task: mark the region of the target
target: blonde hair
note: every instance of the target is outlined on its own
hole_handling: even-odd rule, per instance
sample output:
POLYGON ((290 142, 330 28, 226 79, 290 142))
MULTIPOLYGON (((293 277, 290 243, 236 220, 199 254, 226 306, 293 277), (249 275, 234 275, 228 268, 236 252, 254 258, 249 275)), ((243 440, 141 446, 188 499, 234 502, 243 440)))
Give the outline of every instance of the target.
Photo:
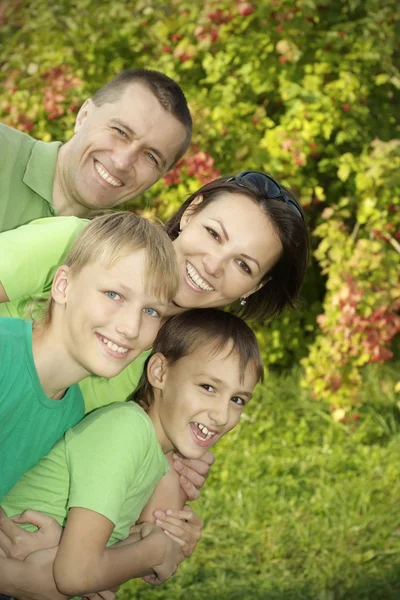
MULTIPOLYGON (((88 264, 99 261, 108 266, 112 266, 115 262, 131 253, 144 249, 146 252, 145 265, 146 281, 145 279, 146 292, 154 296, 161 302, 169 302, 175 296, 179 284, 179 280, 176 256, 172 243, 160 222, 154 223, 145 218, 126 211, 120 211, 94 218, 81 232, 75 240, 64 262, 69 267, 72 274, 78 272, 88 264)), ((46 326, 51 322, 53 302, 51 295, 37 323, 46 326)))

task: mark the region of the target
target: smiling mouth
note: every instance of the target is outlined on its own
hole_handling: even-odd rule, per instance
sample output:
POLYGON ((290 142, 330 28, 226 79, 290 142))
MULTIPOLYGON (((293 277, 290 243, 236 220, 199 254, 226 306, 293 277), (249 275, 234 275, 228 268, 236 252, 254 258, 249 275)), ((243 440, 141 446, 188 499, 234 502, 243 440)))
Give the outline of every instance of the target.
POLYGON ((96 171, 101 178, 112 186, 115 187, 121 187, 124 185, 122 181, 112 176, 103 165, 102 165, 96 160, 95 159, 94 164, 96 171))
POLYGON ((196 438, 202 442, 206 442, 212 439, 217 433, 216 431, 209 430, 206 426, 200 423, 196 422, 192 422, 191 427, 192 431, 196 438))
POLYGON ((216 291, 208 282, 203 279, 193 265, 188 261, 186 261, 186 273, 189 280, 195 287, 202 291, 209 292, 216 291))
POLYGON ((121 346, 117 344, 111 340, 100 334, 96 334, 100 341, 110 350, 115 353, 116 353, 122 357, 128 353, 130 349, 130 348, 123 346, 121 346))

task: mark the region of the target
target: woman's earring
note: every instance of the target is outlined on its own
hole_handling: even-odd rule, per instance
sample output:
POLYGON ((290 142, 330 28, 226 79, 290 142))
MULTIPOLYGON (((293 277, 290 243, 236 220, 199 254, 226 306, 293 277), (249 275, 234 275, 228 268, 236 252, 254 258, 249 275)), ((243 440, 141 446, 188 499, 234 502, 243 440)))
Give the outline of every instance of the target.
POLYGON ((241 297, 240 300, 240 305, 243 306, 245 305, 247 301, 245 297, 241 297))

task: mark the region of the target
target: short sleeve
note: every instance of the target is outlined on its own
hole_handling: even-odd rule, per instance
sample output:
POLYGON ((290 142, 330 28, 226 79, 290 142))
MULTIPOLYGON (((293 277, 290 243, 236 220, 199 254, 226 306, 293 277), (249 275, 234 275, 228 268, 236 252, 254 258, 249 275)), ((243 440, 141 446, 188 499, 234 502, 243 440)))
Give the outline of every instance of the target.
POLYGON ((115 405, 112 410, 109 406, 98 418, 95 413, 86 418, 92 420, 88 426, 67 442, 67 462, 71 480, 68 508, 77 507, 89 509, 103 515, 116 524, 128 490, 132 486, 150 445, 149 426, 143 417, 136 412, 129 410, 129 405, 115 405))
POLYGON ((0 238, 0 280, 10 301, 16 300, 28 296, 39 296, 50 289, 53 277, 58 266, 62 264, 74 240, 87 224, 87 220, 71 217, 51 217, 36 220, 15 229, 1 233, 0 238))

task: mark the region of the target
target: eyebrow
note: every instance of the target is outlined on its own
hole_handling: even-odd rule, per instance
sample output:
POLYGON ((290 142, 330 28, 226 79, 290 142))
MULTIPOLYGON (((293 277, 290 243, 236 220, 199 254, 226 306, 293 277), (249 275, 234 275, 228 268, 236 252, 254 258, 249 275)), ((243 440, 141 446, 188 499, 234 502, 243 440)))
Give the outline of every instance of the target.
MULTIPOLYGON (((135 133, 129 125, 123 121, 119 119, 111 118, 110 123, 114 125, 120 126, 125 129, 134 137, 135 133)), ((152 147, 149 147, 149 149, 152 153, 156 154, 161 162, 164 169, 167 165, 167 160, 165 156, 161 153, 161 151, 156 148, 152 147)))
MULTIPOLYGON (((229 236, 224 225, 221 220, 214 218, 210 218, 210 220, 217 222, 220 226, 223 232, 226 241, 229 241, 229 236)), ((261 270, 260 264, 258 260, 246 254, 241 253, 240 256, 249 260, 253 262, 258 266, 259 270, 261 270)))
MULTIPOLYGON (((224 381, 220 379, 217 377, 210 375, 206 373, 199 373, 198 376, 201 377, 205 377, 217 384, 220 384, 225 385, 224 381)), ((239 391, 234 394, 237 395, 245 396, 249 399, 253 398, 252 397, 252 393, 242 390, 244 391, 239 391)))

